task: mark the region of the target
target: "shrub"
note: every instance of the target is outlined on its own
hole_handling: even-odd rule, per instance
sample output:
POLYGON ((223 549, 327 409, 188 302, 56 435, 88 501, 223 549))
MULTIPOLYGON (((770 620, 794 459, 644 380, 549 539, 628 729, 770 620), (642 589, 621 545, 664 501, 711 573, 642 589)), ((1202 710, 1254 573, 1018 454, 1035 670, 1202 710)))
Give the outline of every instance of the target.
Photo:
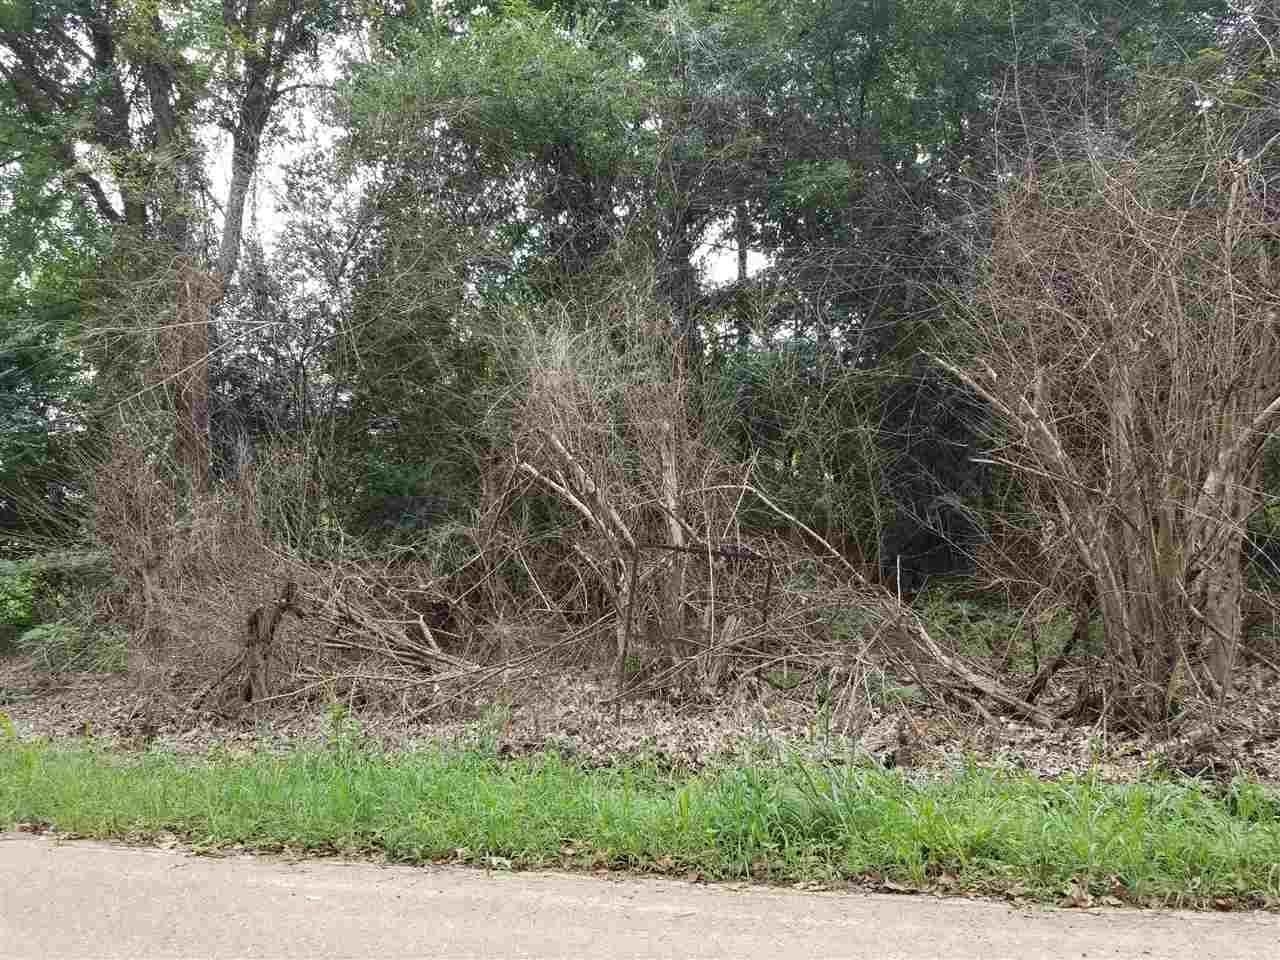
POLYGON ((16 645, 21 652, 33 657, 39 667, 55 673, 72 671, 117 672, 125 669, 127 646, 126 636, 122 631, 96 630, 68 620, 58 620, 36 625, 25 631, 17 638, 16 645))
POLYGON ((37 585, 36 577, 28 563, 9 561, 0 561, 0 653, 10 646, 18 634, 33 623, 37 585))
POLYGON ((70 552, 33 557, 18 561, 0 561, 0 652, 15 648, 26 653, 33 653, 51 669, 115 669, 123 662, 114 637, 101 652, 88 657, 87 650, 101 645, 94 629, 92 608, 95 596, 112 582, 108 559, 99 553, 70 552))

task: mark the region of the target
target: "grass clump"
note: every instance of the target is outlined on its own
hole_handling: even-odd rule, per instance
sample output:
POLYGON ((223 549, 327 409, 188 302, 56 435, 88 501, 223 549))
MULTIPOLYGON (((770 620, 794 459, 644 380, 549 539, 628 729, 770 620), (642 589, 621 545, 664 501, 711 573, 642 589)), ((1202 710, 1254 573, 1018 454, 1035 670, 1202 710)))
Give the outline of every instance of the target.
POLYGON ((0 732, 0 823, 39 822, 93 838, 177 833, 199 844, 379 855, 404 863, 447 859, 521 867, 568 866, 692 872, 714 879, 753 877, 783 881, 877 878, 899 884, 997 892, 1014 890, 1052 900, 1069 888, 1146 904, 1269 903, 1280 897, 1280 798, 1257 784, 1242 782, 1221 793, 1190 782, 1109 785, 1090 778, 1045 783, 1025 775, 971 767, 949 778, 927 781, 872 766, 828 767, 797 762, 774 768, 730 766, 699 773, 671 773, 643 764, 586 769, 550 753, 506 762, 482 749, 386 753, 343 724, 325 744, 284 754, 214 752, 196 759, 157 751, 125 755, 89 741, 55 745, 0 732))

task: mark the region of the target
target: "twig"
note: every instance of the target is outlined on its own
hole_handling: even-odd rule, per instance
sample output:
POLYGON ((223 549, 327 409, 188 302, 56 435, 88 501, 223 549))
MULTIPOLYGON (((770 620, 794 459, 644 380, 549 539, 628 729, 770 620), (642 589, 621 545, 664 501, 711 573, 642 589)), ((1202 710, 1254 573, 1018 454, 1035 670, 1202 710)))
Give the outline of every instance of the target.
POLYGON ((986 695, 1040 726, 1051 728, 1055 722, 1052 715, 1003 689, 999 684, 977 673, 946 653, 929 635, 922 625, 913 616, 904 623, 907 634, 936 661, 955 676, 986 695))
POLYGON ((617 669, 615 707, 615 725, 620 723, 622 695, 625 684, 626 665, 635 609, 635 590, 637 571, 639 564, 639 547, 633 544, 629 582, 626 594, 625 622, 622 630, 617 669))
POLYGON ((990 726, 997 727, 998 723, 993 715, 977 700, 958 690, 953 689, 952 693, 972 708, 975 712, 979 713, 990 726))
POLYGON ((213 691, 217 688, 245 662, 246 653, 242 651, 226 669, 213 681, 206 686, 188 706, 188 711, 194 711, 198 709, 213 691))
POLYGON ((755 486, 748 484, 727 484, 701 488, 706 491, 719 490, 744 490, 751 493, 779 516, 799 528, 820 545, 850 573, 856 582, 864 586, 871 586, 864 576, 838 551, 826 540, 809 526, 790 513, 781 508, 755 486))
POLYGON ((1087 594, 1083 594, 1078 604, 1075 623, 1072 633, 1056 656, 1037 671, 1023 698, 1029 704, 1034 704, 1052 678, 1062 666, 1078 644, 1082 644, 1088 632, 1092 606, 1087 594))

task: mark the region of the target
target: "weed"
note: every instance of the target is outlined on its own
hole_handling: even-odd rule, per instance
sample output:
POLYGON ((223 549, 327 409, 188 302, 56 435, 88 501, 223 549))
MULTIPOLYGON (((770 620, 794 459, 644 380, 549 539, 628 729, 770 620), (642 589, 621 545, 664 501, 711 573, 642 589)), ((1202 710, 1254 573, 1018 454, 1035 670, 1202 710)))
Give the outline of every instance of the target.
POLYGON ((496 702, 485 707, 479 719, 468 732, 467 741, 471 748, 485 755, 496 755, 503 735, 511 722, 512 708, 508 703, 496 702))
MULTIPOLYGON (((1010 606, 994 597, 975 599, 957 595, 949 584, 929 589, 922 601, 921 616, 932 631, 949 642, 960 652, 968 656, 988 657, 1009 655, 1011 665, 1028 672, 1036 670, 1044 658, 1053 655, 1060 650, 1072 632, 1074 625, 1072 611, 1064 607, 1042 610, 1034 623, 1026 623, 1026 612, 1010 606)), ((1102 649, 1101 622, 1094 620, 1078 653, 1099 653, 1102 649)))
POLYGON ((889 709, 896 707, 923 704, 927 698, 921 689, 916 685, 900 683, 883 670, 873 670, 868 672, 864 684, 870 701, 878 707, 889 709))
POLYGON ((0 736, 0 824, 37 820, 93 838, 175 831, 203 845, 246 844, 262 849, 379 854, 405 863, 457 858, 522 866, 605 866, 700 873, 710 878, 757 877, 788 881, 878 876, 899 884, 925 885, 944 875, 953 889, 1018 889, 1051 900, 1073 883, 1094 894, 1145 903, 1204 904, 1221 897, 1254 904, 1280 898, 1280 796, 1256 783, 1241 781, 1222 794, 1188 781, 1109 785, 1091 777, 1044 782, 1017 772, 968 767, 946 779, 917 779, 872 765, 827 766, 799 760, 763 767, 736 764, 683 774, 641 762, 589 769, 548 753, 502 763, 490 752, 473 749, 389 753, 362 738, 341 709, 334 710, 328 744, 284 754, 215 752, 198 759, 157 752, 122 756, 91 744, 59 745, 0 736))
POLYGON ((118 672, 125 668, 127 657, 127 639, 122 631, 97 629, 64 619, 38 624, 28 629, 17 638, 15 645, 18 650, 33 657, 39 667, 54 673, 67 671, 118 672))
POLYGON ((801 671, 784 669, 778 670, 771 670, 763 672, 763 678, 770 686, 782 691, 794 690, 803 680, 804 675, 801 671))
POLYGON ((1019 627, 1019 613, 1009 607, 975 602, 971 599, 954 597, 945 587, 929 591, 925 596, 922 617, 932 630, 952 643, 959 651, 968 655, 989 656, 1005 650, 1019 627))
POLYGON ((328 707, 326 743, 329 749, 342 758, 364 751, 369 744, 365 732, 358 719, 352 715, 348 706, 339 700, 334 700, 328 707))

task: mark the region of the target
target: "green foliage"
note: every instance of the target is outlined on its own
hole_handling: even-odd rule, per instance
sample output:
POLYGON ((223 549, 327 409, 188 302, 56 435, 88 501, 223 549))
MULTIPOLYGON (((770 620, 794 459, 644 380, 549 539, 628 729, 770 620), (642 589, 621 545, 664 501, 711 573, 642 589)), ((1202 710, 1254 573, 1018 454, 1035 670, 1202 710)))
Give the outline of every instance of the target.
POLYGON ((951 644, 958 650, 969 655, 986 656, 1003 651, 1021 630, 1022 612, 996 602, 980 602, 971 598, 954 596, 946 587, 936 587, 926 592, 920 614, 933 635, 951 644))
POLYGON ((761 676, 771 686, 779 690, 788 691, 796 688, 804 681, 804 673, 798 671, 782 669, 765 671, 761 676))
POLYGON ((127 635, 117 630, 94 629, 91 625, 61 619, 36 625, 22 633, 17 639, 15 645, 18 651, 31 657, 38 668, 54 673, 78 671, 91 672, 119 672, 125 669, 127 658, 127 635))
POLYGON ((866 689, 871 700, 875 705, 885 709, 918 706, 928 701, 927 695, 915 684, 902 684, 883 671, 876 670, 868 676, 866 689))
POLYGON ((101 552, 86 550, 69 550, 60 552, 40 555, 21 562, 20 566, 31 571, 42 583, 41 601, 45 609, 56 609, 78 590, 85 588, 95 589, 106 585, 111 581, 112 573, 109 556, 101 552))
POLYGON ((500 169, 517 160, 541 158, 556 143, 574 148, 585 173, 598 176, 638 157, 643 144, 653 140, 640 124, 654 89, 628 62, 628 51, 616 43, 602 20, 589 13, 567 20, 557 12, 542 12, 513 1, 494 14, 472 17, 464 31, 452 31, 441 21, 431 21, 419 30, 400 32, 389 62, 363 69, 345 91, 352 113, 352 132, 388 157, 415 148, 413 128, 429 134, 432 122, 443 121, 465 142, 480 146, 486 161, 500 169))
POLYGON ((337 424, 337 440, 346 447, 342 456, 331 456, 331 471, 345 502, 357 512, 385 497, 434 494, 453 497, 476 488, 477 460, 487 441, 483 406, 496 379, 490 346, 482 337, 461 335, 453 319, 431 302, 432 279, 411 269, 397 272, 394 292, 375 281, 358 292, 357 315, 361 318, 376 316, 380 320, 361 324, 346 346, 361 360, 351 379, 352 396, 344 417, 337 424))
POLYGON ((939 779, 916 778, 871 766, 824 767, 793 761, 767 766, 727 765, 699 773, 666 773, 646 764, 587 768, 548 754, 502 763, 486 748, 388 754, 351 733, 344 717, 329 744, 287 753, 214 754, 193 759, 159 751, 120 755, 91 744, 59 746, 7 737, 0 741, 0 825, 33 820, 90 837, 142 836, 171 830, 203 845, 242 844, 260 849, 384 855, 395 862, 426 862, 443 857, 523 867, 600 866, 703 873, 710 878, 760 877, 781 881, 857 879, 871 874, 902 884, 926 886, 946 874, 959 889, 1020 890, 1053 901, 1075 883, 1102 897, 1120 892, 1133 903, 1205 905, 1220 897, 1251 904, 1280 895, 1280 800, 1270 788, 1242 779, 1224 794, 1184 780, 1111 786, 1089 776, 1046 783, 1024 775, 972 767, 939 779))
POLYGON ((847 161, 841 160, 796 164, 787 171, 782 187, 788 200, 802 206, 818 206, 827 207, 843 205, 855 183, 855 174, 847 161))
MULTIPOLYGON (((618 354, 654 319, 682 328, 692 416, 728 462, 750 463, 781 505, 853 557, 873 563, 893 509, 884 479, 898 463, 935 481, 947 466, 934 454, 890 451, 882 390, 924 341, 956 343, 944 300, 966 302, 985 245, 982 184, 997 184, 996 118, 1032 117, 1026 136, 1123 116, 1164 151, 1202 121, 1188 89, 1216 100, 1204 123, 1230 131, 1223 114, 1255 116, 1252 142, 1265 141, 1276 76, 1259 48, 1245 51, 1221 1, 869 0, 781 5, 760 0, 672 3, 524 0, 359 6, 336 0, 221 5, 207 1, 118 5, 94 0, 0 1, 7 80, 0 92, 0 498, 0 523, 36 526, 17 494, 50 506, 42 518, 63 538, 76 533, 78 490, 67 484, 78 443, 99 441, 123 416, 155 425, 149 456, 173 438, 173 411, 156 394, 156 318, 173 315, 173 249, 197 249, 219 220, 198 201, 208 184, 191 134, 201 122, 235 127, 246 91, 293 87, 326 38, 352 24, 361 38, 323 115, 341 129, 336 158, 317 147, 289 169, 283 231, 273 254, 257 249, 221 301, 210 373, 211 425, 219 478, 230 478, 251 448, 264 526, 277 545, 331 551, 339 531, 389 497, 441 497, 454 517, 469 519, 485 474, 507 453, 523 332, 569 315, 576 329, 606 329, 618 354), (720 289, 696 274, 698 249, 723 238, 767 261, 764 271, 720 289), (91 15, 113 43, 113 62, 95 65, 80 40, 91 15), (245 79, 270 46, 277 69, 258 87, 245 79), (1142 85, 1165 72, 1193 83, 1142 85), (266 467, 275 446, 298 454, 266 467)), ((79 601, 44 571, 0 577, 0 616, 52 665, 81 662, 95 632, 68 610, 79 601)), ((1016 627, 1010 614, 940 600, 926 611, 940 632, 971 653, 1003 649, 1016 627)), ((459 539, 443 528, 397 531, 388 542, 432 551, 449 568, 459 539)), ((560 508, 528 496, 522 532, 553 537, 560 508)), ((749 534, 781 523, 753 501, 741 513, 749 534)), ((1088 166, 1064 167, 1062 188, 1087 183, 1088 166)), ((275 131, 282 118, 273 100, 253 122, 275 131)), ((955 460, 974 460, 948 423, 955 460)), ((1182 190, 1151 163, 1153 185, 1182 190)), ((622 387, 629 371, 602 367, 622 387)), ((886 703, 911 694, 885 688, 886 703)))
MULTIPOLYGON (((879 412, 876 408, 880 373, 848 368, 810 343, 796 339, 771 350, 738 350, 722 356, 704 386, 704 422, 709 434, 733 461, 755 459, 758 475, 771 491, 782 497, 785 507, 825 535, 841 541, 852 552, 874 559, 885 506, 880 499, 878 479, 882 468, 877 438, 879 412)), ((751 520, 763 526, 778 522, 762 511, 751 520)))
POLYGON ((0 651, 5 644, 13 640, 19 630, 29 627, 34 622, 38 589, 37 576, 29 564, 0 560, 0 651))
MULTIPOLYGON (((68 463, 73 427, 90 399, 89 384, 76 343, 83 328, 80 286, 94 262, 103 236, 84 206, 58 184, 59 169, 47 169, 38 155, 27 154, 0 167, 0 521, 12 526, 21 516, 37 521, 50 519, 43 504, 49 483, 67 483, 72 472, 68 463)), ((13 137, 21 139, 0 108, 0 136, 9 151, 16 148, 13 137)))
MULTIPOLYGON (((1036 670, 1043 658, 1054 656, 1062 647, 1074 629, 1073 611, 1064 607, 1051 610, 1033 625, 1026 621, 1034 613, 1012 607, 999 596, 983 596, 964 589, 964 584, 943 584, 931 586, 917 602, 920 614, 932 634, 964 654, 978 657, 1003 656, 1008 650, 1010 665, 1028 671, 1036 670)), ((1092 623, 1084 652, 1098 652, 1101 642, 1101 623, 1092 623)))
POLYGON ((325 742, 326 749, 341 761, 357 761, 375 753, 377 749, 376 744, 368 737, 359 721, 342 702, 335 700, 329 706, 327 730, 325 742))
POLYGON ((34 656, 50 670, 83 669, 118 669, 122 662, 123 640, 108 631, 105 635, 92 625, 91 605, 93 594, 109 585, 112 576, 108 560, 102 554, 69 552, 35 557, 18 561, 0 560, 0 653, 9 645, 34 656))

